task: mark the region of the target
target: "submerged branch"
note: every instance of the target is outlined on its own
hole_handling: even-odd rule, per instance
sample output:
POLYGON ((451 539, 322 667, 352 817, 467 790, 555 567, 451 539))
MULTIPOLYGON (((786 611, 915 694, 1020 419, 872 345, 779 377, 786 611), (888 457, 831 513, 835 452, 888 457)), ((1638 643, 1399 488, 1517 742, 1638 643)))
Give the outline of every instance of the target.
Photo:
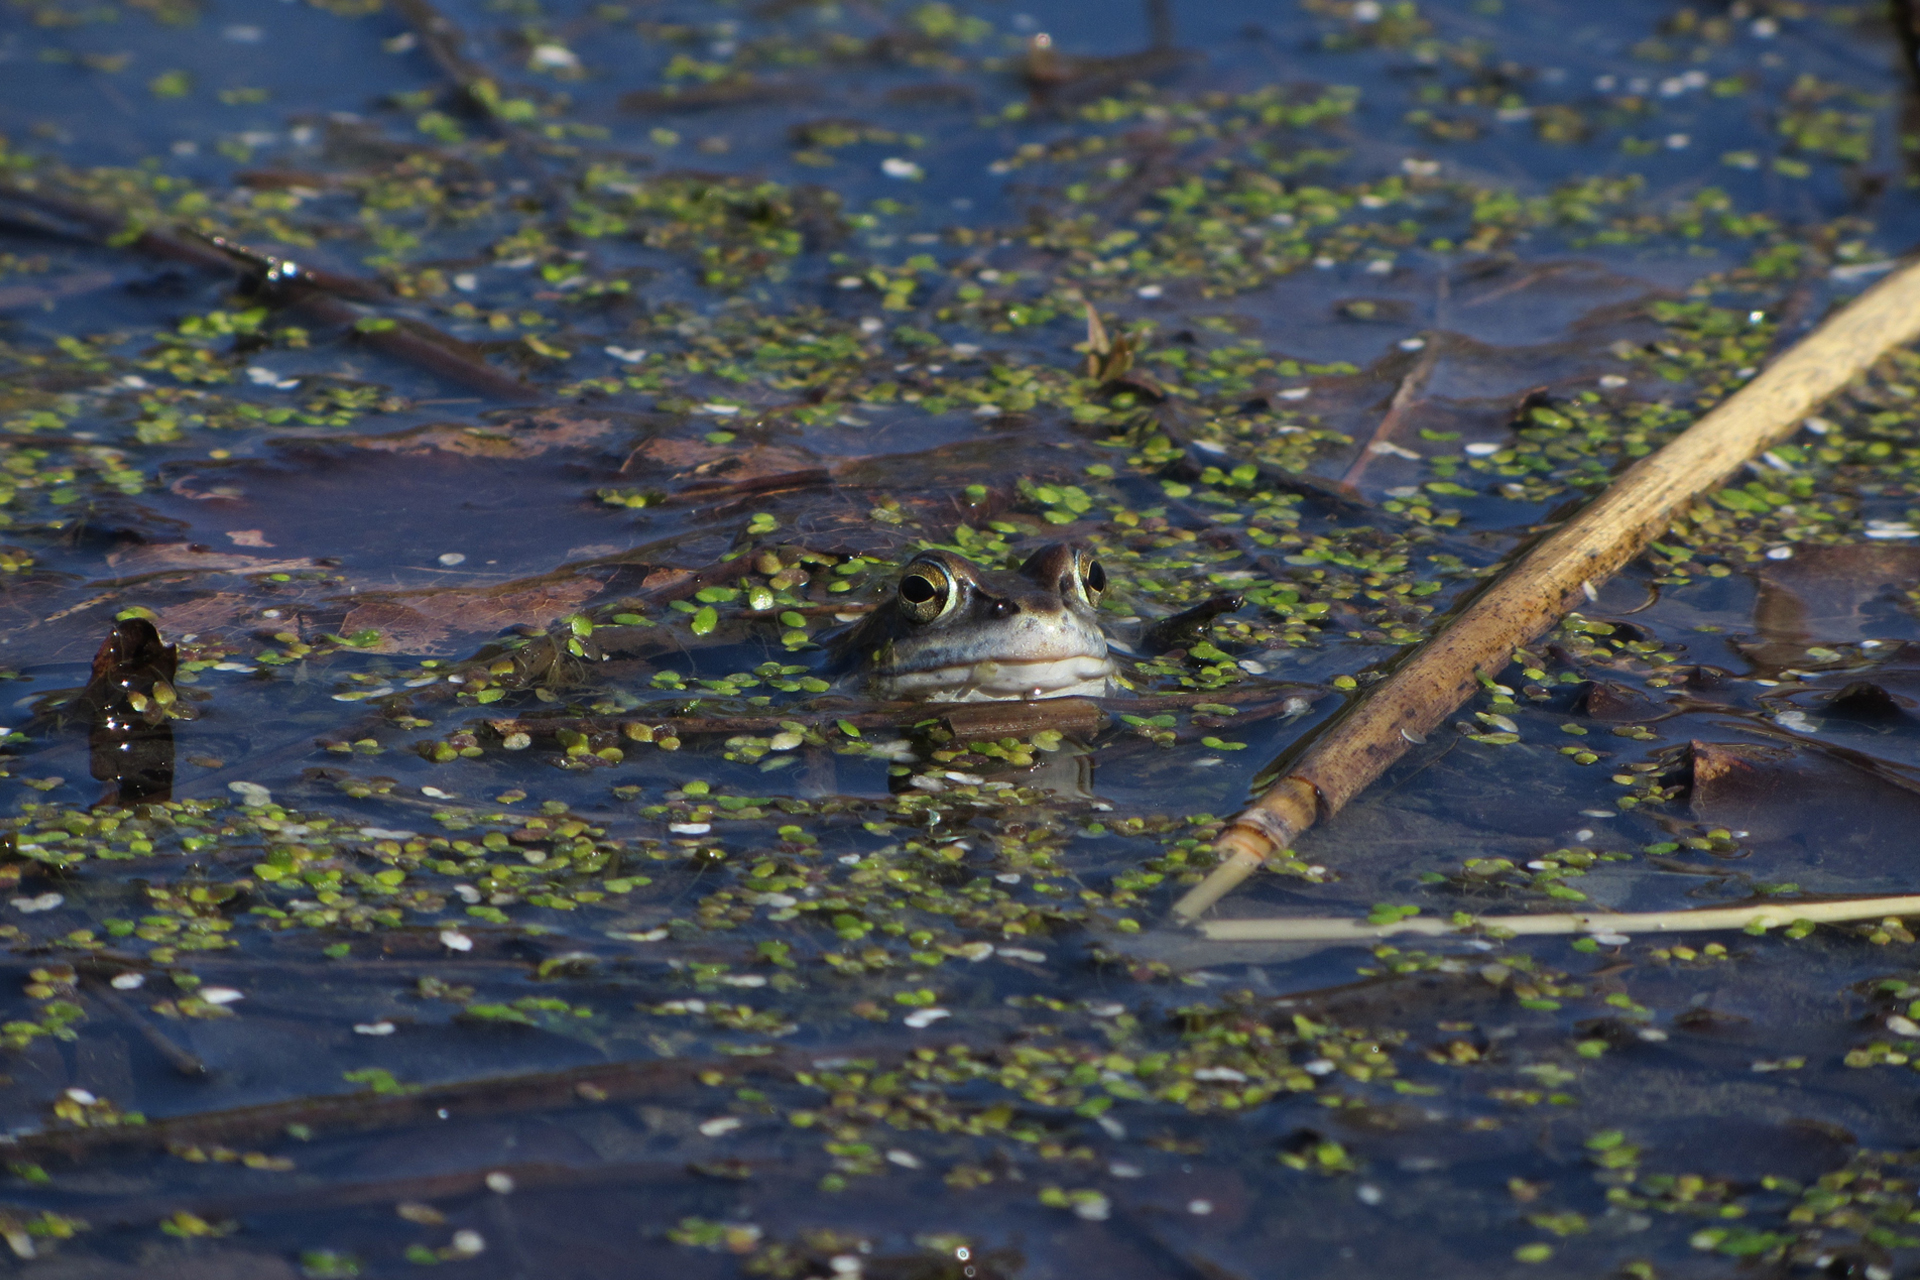
POLYGON ((1223 863, 1173 907, 1176 917, 1192 921, 1318 820, 1332 816, 1471 696, 1510 662, 1515 649, 1550 629, 1571 608, 1668 528, 1676 512, 1729 477, 1751 457, 1797 431, 1804 416, 1892 349, 1920 337, 1920 265, 1911 264, 1881 282, 1779 357, 1759 376, 1663 448, 1632 466, 1599 498, 1524 555, 1390 675, 1357 701, 1249 807, 1237 816, 1215 844, 1223 863))
MULTIPOLYGON (((357 337, 385 355, 499 399, 522 401, 541 399, 544 393, 485 362, 470 345, 423 322, 404 318, 382 318, 356 304, 396 300, 379 284, 310 268, 248 248, 226 238, 185 229, 177 233, 148 228, 141 231, 126 247, 212 272, 244 271, 268 301, 292 308, 321 323, 352 328, 357 337)), ((23 220, 38 228, 114 246, 124 228, 119 214, 80 201, 0 182, 0 204, 10 203, 32 216, 23 220)))

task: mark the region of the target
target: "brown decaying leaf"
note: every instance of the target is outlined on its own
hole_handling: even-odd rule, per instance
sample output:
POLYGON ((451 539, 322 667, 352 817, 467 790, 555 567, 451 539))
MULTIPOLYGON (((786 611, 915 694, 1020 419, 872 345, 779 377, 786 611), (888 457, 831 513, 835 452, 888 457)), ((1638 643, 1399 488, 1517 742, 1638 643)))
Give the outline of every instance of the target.
POLYGON ((404 653, 431 656, 454 653, 456 638, 493 633, 515 626, 544 627, 574 613, 600 590, 600 583, 588 578, 566 578, 530 586, 515 584, 486 589, 451 589, 392 594, 354 604, 342 622, 342 633, 349 636, 371 628, 380 632, 380 640, 363 651, 377 653, 404 653))
POLYGON ((1764 667, 1787 666, 1803 660, 1808 645, 1851 642, 1871 638, 1867 606, 1888 599, 1920 582, 1920 546, 1860 543, 1843 545, 1798 547, 1791 559, 1766 562, 1758 572, 1759 592, 1755 607, 1755 623, 1763 642, 1746 648, 1747 656, 1764 667))

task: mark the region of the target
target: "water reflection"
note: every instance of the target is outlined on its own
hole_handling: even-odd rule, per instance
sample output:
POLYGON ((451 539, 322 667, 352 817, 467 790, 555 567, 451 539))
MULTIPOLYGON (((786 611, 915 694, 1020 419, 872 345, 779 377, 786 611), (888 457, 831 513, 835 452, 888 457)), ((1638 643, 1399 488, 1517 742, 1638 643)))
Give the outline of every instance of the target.
POLYGON ((175 704, 176 647, 163 643, 153 623, 138 617, 117 622, 94 657, 90 681, 76 704, 90 722, 90 775, 107 785, 95 808, 170 800, 174 776, 174 740, 169 710, 175 704))

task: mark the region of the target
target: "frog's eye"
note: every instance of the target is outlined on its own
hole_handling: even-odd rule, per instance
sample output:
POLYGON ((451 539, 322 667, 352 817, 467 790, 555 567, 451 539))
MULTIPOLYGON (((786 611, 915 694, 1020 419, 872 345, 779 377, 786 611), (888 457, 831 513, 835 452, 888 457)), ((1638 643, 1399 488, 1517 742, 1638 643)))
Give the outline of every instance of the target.
POLYGON ((924 623, 933 621, 947 611, 957 597, 952 577, 943 567, 933 563, 922 563, 911 566, 901 579, 897 591, 898 602, 902 612, 912 621, 924 623))
POLYGON ((1102 565, 1096 560, 1089 558, 1082 563, 1082 585, 1090 604, 1097 605, 1108 584, 1107 575, 1102 565))

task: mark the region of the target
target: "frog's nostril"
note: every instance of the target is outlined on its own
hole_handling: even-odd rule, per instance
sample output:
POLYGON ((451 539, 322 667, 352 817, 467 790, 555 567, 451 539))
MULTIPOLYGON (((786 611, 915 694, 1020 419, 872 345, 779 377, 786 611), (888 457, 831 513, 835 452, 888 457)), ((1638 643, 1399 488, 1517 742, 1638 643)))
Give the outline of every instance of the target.
POLYGON ((1005 599, 997 599, 992 602, 989 608, 989 616, 994 619, 1002 619, 1010 617, 1019 612, 1018 606, 1013 602, 1005 599))

